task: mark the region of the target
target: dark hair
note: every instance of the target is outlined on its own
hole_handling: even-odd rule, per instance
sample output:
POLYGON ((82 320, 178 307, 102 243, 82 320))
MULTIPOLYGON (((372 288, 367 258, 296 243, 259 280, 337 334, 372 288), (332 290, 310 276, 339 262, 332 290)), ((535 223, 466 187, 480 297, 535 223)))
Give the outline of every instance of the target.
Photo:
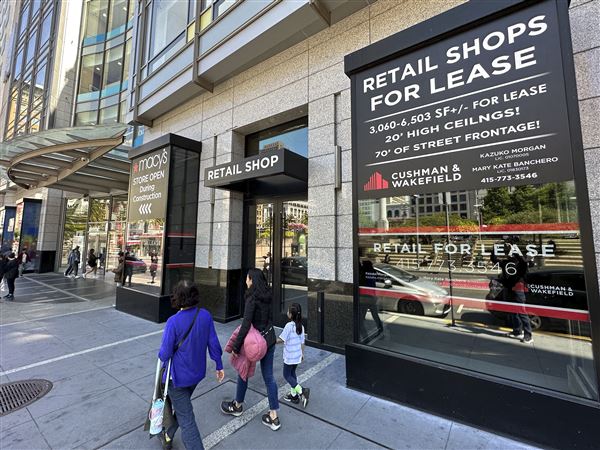
POLYGON ((91 254, 94 254, 94 250, 95 251, 93 248, 89 250, 90 255, 91 254))
POLYGON ((191 281, 187 280, 181 280, 175 287, 171 296, 171 306, 176 309, 185 308, 197 305, 199 302, 199 290, 197 285, 191 281))
POLYGON ((252 285, 249 290, 249 293, 253 294, 256 299, 265 302, 271 302, 272 298, 271 291, 268 285, 264 274, 262 270, 256 268, 252 268, 248 270, 248 277, 252 280, 252 285))
POLYGON ((291 316, 291 320, 295 323, 296 327, 296 331, 298 335, 301 335, 303 326, 302 325, 302 315, 301 308, 300 304, 296 303, 292 303, 289 307, 288 310, 291 316))
POLYGON ((9 253, 8 257, 11 258, 15 258, 15 256, 16 256, 14 252, 10 252, 12 253, 9 253))

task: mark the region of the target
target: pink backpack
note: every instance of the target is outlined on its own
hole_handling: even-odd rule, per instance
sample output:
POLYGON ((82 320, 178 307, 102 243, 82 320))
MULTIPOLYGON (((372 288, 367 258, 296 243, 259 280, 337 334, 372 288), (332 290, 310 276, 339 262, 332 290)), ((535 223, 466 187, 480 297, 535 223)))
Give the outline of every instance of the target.
POLYGON ((245 356, 247 357, 249 361, 256 362, 261 360, 265 355, 267 351, 267 346, 266 342, 264 338, 261 334, 255 327, 251 325, 249 330, 243 342, 245 356))

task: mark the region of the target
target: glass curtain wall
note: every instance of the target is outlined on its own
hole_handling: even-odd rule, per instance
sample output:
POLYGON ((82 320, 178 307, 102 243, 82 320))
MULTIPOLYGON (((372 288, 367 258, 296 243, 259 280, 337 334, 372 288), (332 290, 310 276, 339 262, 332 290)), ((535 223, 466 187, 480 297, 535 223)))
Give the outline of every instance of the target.
POLYGON ((75 121, 75 125, 91 125, 124 122, 126 111, 126 94, 128 83, 129 60, 131 51, 134 5, 134 0, 87 0, 85 10, 85 27, 83 36, 75 121))
POLYGON ((584 271, 574 181, 569 182, 407 196, 359 201, 360 308, 359 327, 361 342, 388 350, 589 399, 598 399, 592 352, 588 296, 584 271))
POLYGON ((146 35, 141 70, 143 80, 181 49, 193 38, 193 34, 195 19, 195 1, 149 0, 143 0, 146 22, 146 35))
POLYGON ((19 16, 19 23, 16 31, 12 73, 7 120, 4 139, 8 140, 23 134, 35 132, 45 129, 48 94, 48 66, 53 50, 53 31, 58 4, 57 0, 41 1, 23 0, 19 16))
POLYGON ((83 261, 87 261, 86 255, 92 248, 99 257, 99 275, 104 275, 118 266, 118 254, 125 249, 125 237, 127 206, 127 195, 110 197, 67 199, 65 209, 65 221, 61 259, 61 266, 66 267, 69 251, 76 246, 79 246, 83 261))

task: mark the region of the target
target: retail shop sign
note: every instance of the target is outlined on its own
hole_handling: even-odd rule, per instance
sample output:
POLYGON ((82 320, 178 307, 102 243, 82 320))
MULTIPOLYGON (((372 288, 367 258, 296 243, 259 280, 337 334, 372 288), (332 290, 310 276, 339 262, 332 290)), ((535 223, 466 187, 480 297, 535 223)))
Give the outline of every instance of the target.
POLYGON ((129 194, 129 222, 151 219, 165 218, 167 201, 169 169, 170 163, 170 153, 167 147, 153 152, 148 153, 136 158, 132 162, 132 171, 130 179, 129 194))
POLYGON ((279 150, 272 151, 263 151, 259 155, 247 158, 243 160, 219 165, 205 169, 205 179, 204 183, 206 187, 213 187, 226 185, 230 183, 276 174, 284 171, 284 152, 279 150))
POLYGON ((556 2, 546 0, 420 48, 352 75, 352 92, 358 198, 363 199, 402 195, 557 182, 573 179, 570 136, 556 2))

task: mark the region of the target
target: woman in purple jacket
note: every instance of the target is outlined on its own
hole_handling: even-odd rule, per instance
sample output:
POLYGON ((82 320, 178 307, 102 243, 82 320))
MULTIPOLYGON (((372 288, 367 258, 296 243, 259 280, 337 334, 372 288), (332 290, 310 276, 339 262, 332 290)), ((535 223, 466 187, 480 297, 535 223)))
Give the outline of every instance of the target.
POLYGON ((207 350, 211 358, 216 363, 216 377, 220 383, 224 377, 223 366, 221 358, 222 350, 215 329, 213 320, 209 312, 199 307, 199 291, 197 286, 189 281, 182 281, 175 287, 171 301, 172 308, 180 309, 176 314, 169 318, 164 329, 161 347, 158 356, 165 365, 171 359, 171 370, 168 393, 176 416, 175 424, 159 436, 164 449, 172 448, 172 440, 178 427, 182 427, 182 440, 187 450, 194 450, 203 449, 202 439, 196 423, 191 401, 191 397, 198 383, 205 378, 207 364, 206 360, 207 350))

